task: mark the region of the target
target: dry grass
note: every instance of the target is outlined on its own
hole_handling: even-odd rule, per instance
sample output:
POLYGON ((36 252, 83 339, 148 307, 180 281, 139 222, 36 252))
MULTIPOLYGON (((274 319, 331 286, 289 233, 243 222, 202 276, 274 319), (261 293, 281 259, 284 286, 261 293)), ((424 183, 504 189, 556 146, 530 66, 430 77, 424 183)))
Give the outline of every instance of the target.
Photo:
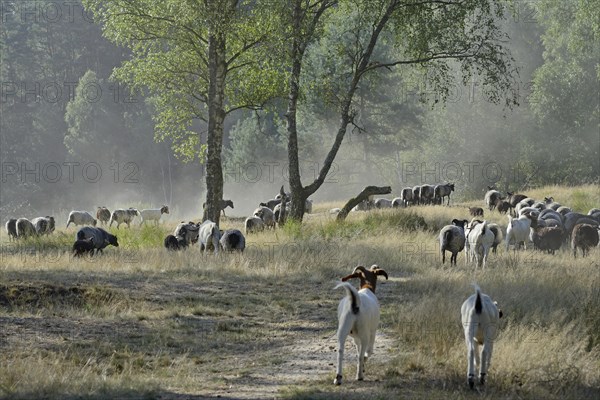
MULTIPOLYGON (((589 257, 575 259, 565 250, 554 256, 531 251, 500 253, 491 257, 485 272, 466 265, 461 253, 457 267, 441 266, 436 232, 453 218, 468 218, 466 205, 352 213, 342 225, 332 220, 326 211, 335 205, 317 206, 323 213, 310 216, 303 226, 292 224, 281 230, 250 236, 245 254, 202 255, 197 248, 174 254, 162 249, 162 238, 173 225, 118 231, 120 248, 107 248, 102 256, 89 259, 73 259, 67 250, 75 230, 15 245, 2 236, 0 279, 0 397, 13 399, 48 398, 62 399, 149 398, 173 399, 214 397, 229 398, 351 399, 419 398, 428 399, 514 399, 570 399, 597 398, 600 394, 600 251, 596 248, 589 257), (336 306, 343 293, 332 290, 336 280, 359 263, 376 263, 387 270, 391 279, 377 287, 383 313, 376 354, 368 363, 365 382, 351 381, 355 373, 354 352, 349 343, 345 365, 346 384, 334 388, 336 306), (466 351, 459 319, 460 304, 472 291, 472 281, 497 300, 505 313, 497 341, 487 386, 471 393, 466 384, 466 351)), ((597 187, 541 189, 534 196, 552 194, 558 202, 580 201, 582 206, 598 206, 597 187)), ((505 225, 506 217, 493 213, 485 218, 505 225)), ((241 221, 232 219, 221 224, 225 227, 241 226, 241 221)))

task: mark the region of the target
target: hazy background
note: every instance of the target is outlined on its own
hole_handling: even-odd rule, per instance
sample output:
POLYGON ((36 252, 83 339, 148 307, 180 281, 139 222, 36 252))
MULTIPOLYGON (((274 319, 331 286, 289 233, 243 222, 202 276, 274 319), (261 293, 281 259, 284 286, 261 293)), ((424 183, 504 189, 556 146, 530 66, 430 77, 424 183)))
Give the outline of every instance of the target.
MULTIPOLYGON (((356 96, 357 128, 348 134, 325 184, 312 198, 316 201, 345 200, 359 192, 366 184, 392 185, 394 198, 402 187, 425 183, 456 182, 455 199, 482 198, 486 186, 496 184, 501 190, 516 190, 548 184, 598 183, 600 164, 598 42, 583 24, 575 24, 578 1, 565 1, 539 11, 536 2, 518 2, 505 24, 514 58, 521 69, 517 88, 520 105, 511 110, 487 102, 481 82, 473 81, 464 86, 458 82, 446 104, 436 103, 436 88, 426 87, 424 79, 409 69, 397 69, 365 80, 356 96)), ((129 56, 126 49, 117 48, 102 37, 100 27, 92 23, 79 2, 1 2, 1 38, 0 159, 1 163, 0 216, 3 222, 10 217, 52 215, 62 218, 71 210, 95 211, 97 205, 112 208, 171 206, 172 218, 199 218, 205 195, 203 166, 197 157, 183 160, 175 157, 170 141, 155 142, 152 101, 142 93, 130 94, 127 88, 110 80, 111 71, 129 56)), ((248 216, 259 202, 273 197, 287 181, 284 101, 273 101, 266 112, 239 111, 227 118, 224 149, 225 198, 234 200, 235 210, 228 210, 228 215, 248 216)), ((315 177, 325 154, 333 140, 337 122, 336 112, 307 92, 299 120, 303 183, 315 177)), ((201 144, 206 142, 205 125, 195 123, 201 144)))

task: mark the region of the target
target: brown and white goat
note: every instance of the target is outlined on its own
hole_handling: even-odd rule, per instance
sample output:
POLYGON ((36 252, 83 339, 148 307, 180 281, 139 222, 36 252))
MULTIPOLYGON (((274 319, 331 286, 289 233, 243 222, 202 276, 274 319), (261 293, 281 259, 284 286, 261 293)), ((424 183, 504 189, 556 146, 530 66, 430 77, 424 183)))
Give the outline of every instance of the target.
POLYGON ((338 319, 339 323, 337 332, 338 344, 336 377, 333 383, 339 386, 342 382, 342 367, 345 341, 348 335, 353 338, 357 348, 358 355, 357 380, 364 380, 364 365, 367 358, 373 354, 374 342, 380 316, 379 304, 375 292, 378 274, 388 279, 387 273, 376 265, 372 265, 368 270, 363 266, 357 266, 351 274, 343 278, 341 283, 337 285, 336 289, 342 287, 346 290, 347 294, 340 302, 338 308, 338 319), (360 289, 358 290, 347 281, 358 277, 360 281, 360 289))

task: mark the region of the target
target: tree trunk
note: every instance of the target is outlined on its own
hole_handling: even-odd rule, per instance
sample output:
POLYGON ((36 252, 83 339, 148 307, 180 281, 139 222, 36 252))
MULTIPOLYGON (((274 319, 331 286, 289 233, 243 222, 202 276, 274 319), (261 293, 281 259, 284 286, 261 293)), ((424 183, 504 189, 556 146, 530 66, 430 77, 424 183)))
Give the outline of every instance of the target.
POLYGON ((208 102, 208 129, 207 148, 206 181, 207 190, 206 199, 206 205, 203 216, 203 220, 210 220, 219 224, 221 210, 220 206, 223 195, 223 176, 221 158, 224 120, 225 118, 224 99, 226 68, 225 39, 223 33, 217 32, 209 35, 209 79, 208 102))
POLYGON ((290 76, 290 91, 288 105, 288 112, 286 116, 288 120, 288 149, 290 184, 292 195, 292 203, 289 218, 301 221, 304 213, 305 200, 322 186, 344 139, 348 125, 354 117, 354 113, 351 107, 356 90, 363 75, 367 70, 372 55, 380 34, 393 12, 399 3, 395 1, 390 2, 385 11, 374 27, 367 47, 362 54, 354 72, 352 80, 340 104, 340 120, 335 139, 325 159, 318 176, 312 183, 305 187, 301 185, 298 161, 298 150, 296 126, 296 110, 302 60, 306 46, 311 38, 314 31, 316 20, 303 36, 301 26, 302 9, 300 0, 296 0, 293 12, 292 51, 292 70, 290 76))
POLYGON ((300 175, 298 145, 297 130, 297 105, 299 93, 299 85, 304 48, 301 35, 302 7, 302 0, 294 0, 292 15, 293 27, 291 50, 292 68, 289 80, 288 109, 286 113, 288 141, 289 182, 291 194, 291 203, 289 213, 289 218, 301 221, 304 213, 304 205, 307 197, 304 193, 300 175))
POLYGON ((367 186, 359 195, 354 198, 350 199, 338 214, 336 220, 341 221, 345 220, 346 217, 350 211, 350 210, 363 201, 368 199, 377 194, 380 195, 386 194, 390 194, 392 190, 390 186, 379 187, 373 186, 367 186))

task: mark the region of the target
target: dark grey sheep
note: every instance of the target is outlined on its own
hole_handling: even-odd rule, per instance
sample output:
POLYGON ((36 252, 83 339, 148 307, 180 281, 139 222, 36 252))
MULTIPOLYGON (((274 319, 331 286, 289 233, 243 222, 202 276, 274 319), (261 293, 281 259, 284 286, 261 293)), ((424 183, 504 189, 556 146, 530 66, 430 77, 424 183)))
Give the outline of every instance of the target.
POLYGON ((576 224, 573 230, 572 236, 571 245, 575 259, 577 255, 577 248, 581 248, 583 258, 589 252, 589 248, 597 246, 599 242, 599 236, 598 229, 597 225, 593 226, 589 224, 576 224))
POLYGON ((220 244, 221 248, 225 251, 238 251, 243 252, 245 248, 245 238, 241 231, 235 229, 224 231, 220 239, 220 244))
POLYGON ((564 230, 560 227, 544 227, 540 228, 538 227, 533 233, 532 240, 536 249, 547 252, 554 255, 556 250, 559 250, 563 242, 564 242, 565 234, 564 230))
POLYGON ((117 247, 119 246, 116 236, 109 233, 102 228, 92 227, 87 226, 79 229, 77 233, 77 240, 84 240, 92 238, 96 252, 102 252, 104 248, 110 245, 117 247))
POLYGON ((37 235, 36 229, 32 222, 25 218, 19 218, 16 222, 16 232, 18 238, 25 238, 37 235))
POLYGON ((465 246, 465 236, 464 227, 469 221, 453 219, 453 225, 447 225, 442 228, 439 235, 440 249, 442 257, 442 262, 445 263, 445 252, 449 250, 452 254, 450 260, 451 264, 456 265, 457 254, 463 250, 465 246))

